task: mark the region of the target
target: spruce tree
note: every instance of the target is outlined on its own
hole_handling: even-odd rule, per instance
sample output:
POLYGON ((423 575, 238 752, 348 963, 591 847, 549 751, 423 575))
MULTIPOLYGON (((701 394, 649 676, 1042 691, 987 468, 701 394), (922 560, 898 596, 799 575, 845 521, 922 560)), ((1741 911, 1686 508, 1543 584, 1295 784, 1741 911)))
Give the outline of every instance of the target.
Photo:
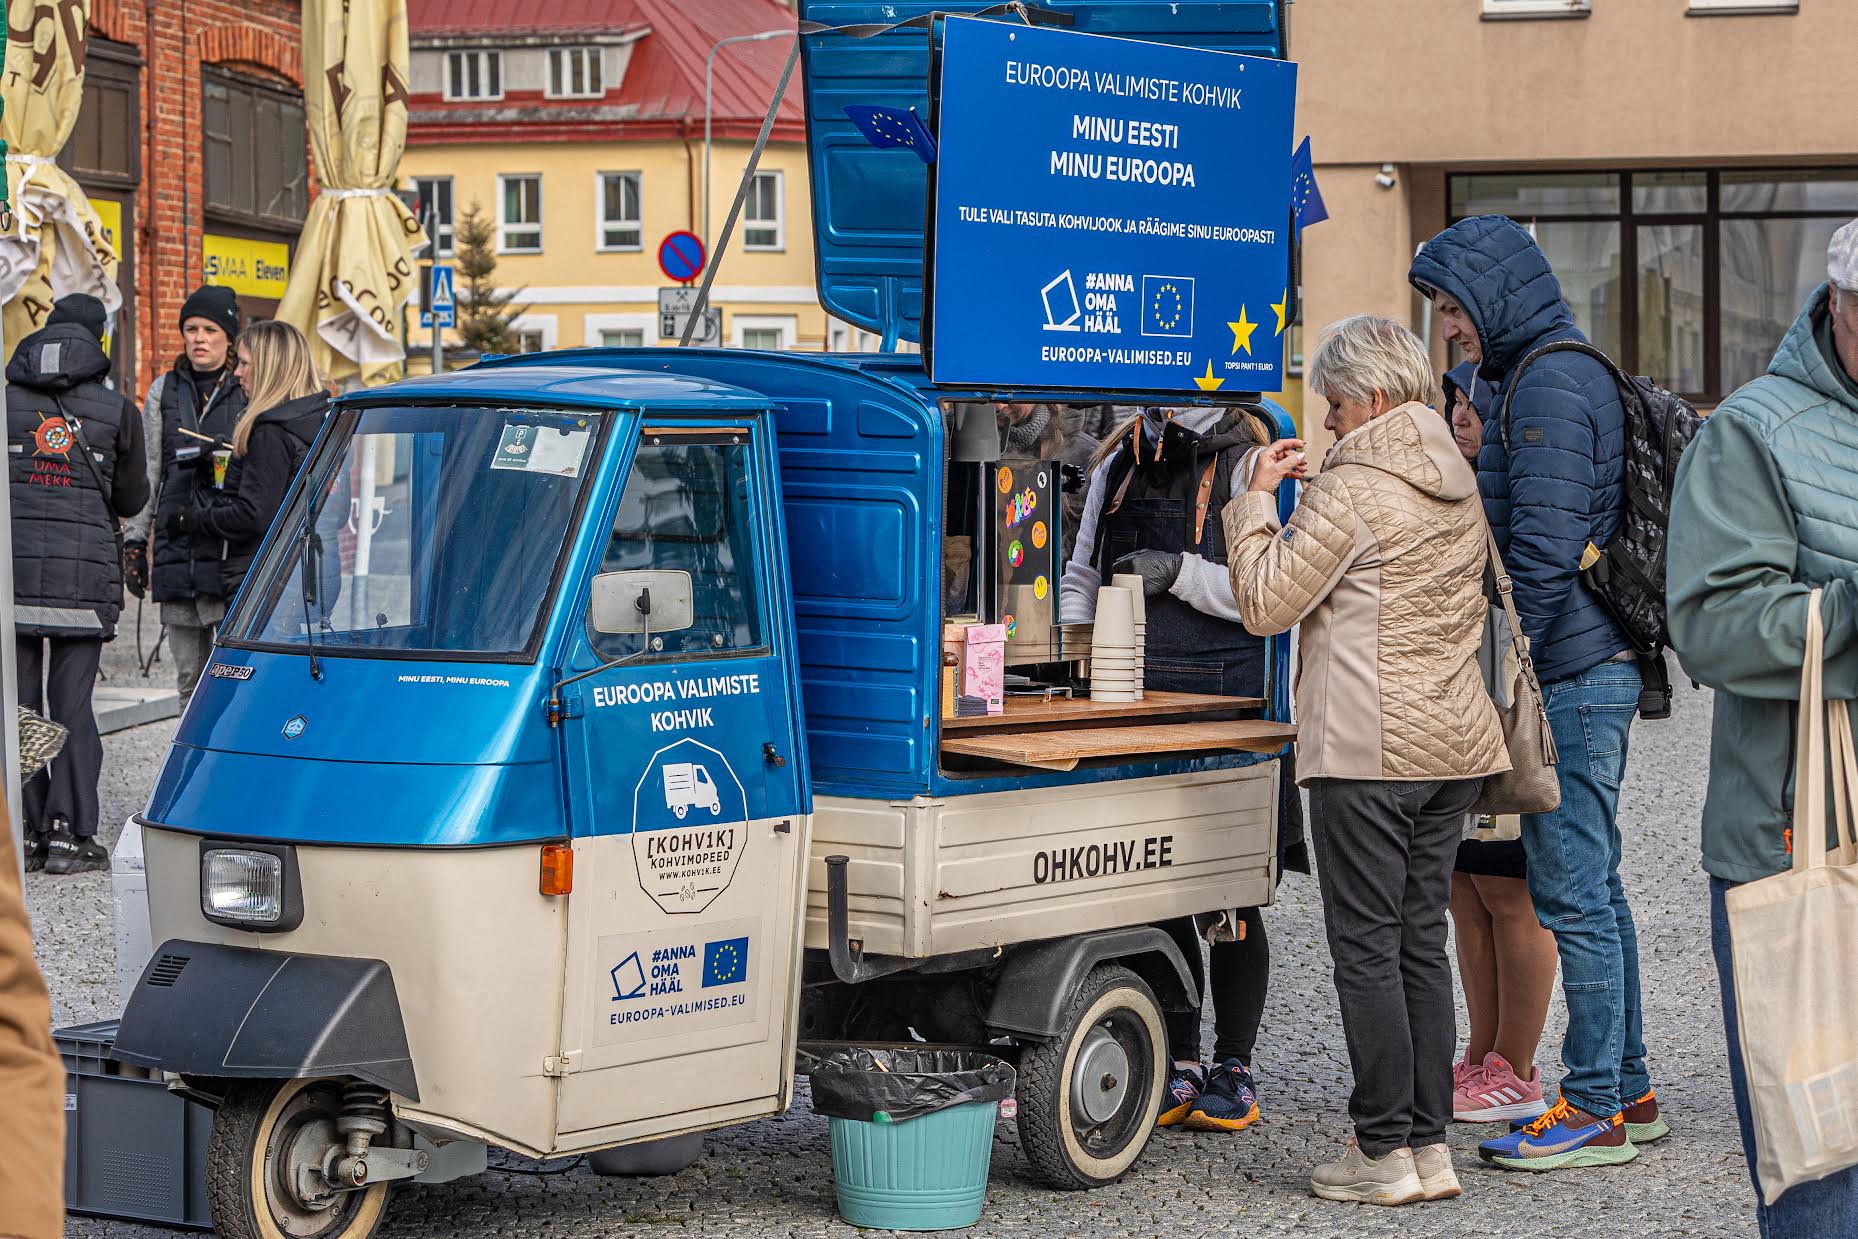
POLYGON ((495 225, 484 213, 476 200, 460 216, 456 225, 456 266, 464 285, 457 309, 459 339, 467 350, 479 353, 517 353, 522 346, 511 322, 528 307, 510 307, 521 290, 502 290, 496 285, 495 225))

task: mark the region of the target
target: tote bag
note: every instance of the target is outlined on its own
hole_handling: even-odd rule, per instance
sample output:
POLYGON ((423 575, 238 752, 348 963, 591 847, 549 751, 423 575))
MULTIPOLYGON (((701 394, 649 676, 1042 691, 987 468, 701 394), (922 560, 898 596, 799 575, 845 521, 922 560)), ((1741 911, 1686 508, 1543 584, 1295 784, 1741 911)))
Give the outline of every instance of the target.
POLYGON ((1485 528, 1489 565, 1495 578, 1499 602, 1510 633, 1512 658, 1506 657, 1498 664, 1505 675, 1514 667, 1514 678, 1508 682, 1508 705, 1499 704, 1501 730, 1512 769, 1487 777, 1471 811, 1475 816, 1548 813, 1559 807, 1558 756, 1530 651, 1513 603, 1513 582, 1502 563, 1495 539, 1486 523, 1485 528))
POLYGON ((1847 702, 1823 702, 1823 635, 1819 590, 1810 599, 1800 697, 1796 755, 1792 869, 1731 889, 1726 896, 1741 1043, 1756 1139, 1757 1173, 1765 1202, 1771 1206, 1789 1188, 1858 1165, 1858 968, 1848 944, 1858 937, 1858 848, 1852 844, 1852 796, 1858 789, 1858 770, 1847 702), (1827 853, 1827 737, 1831 745, 1833 809, 1840 846, 1827 853))

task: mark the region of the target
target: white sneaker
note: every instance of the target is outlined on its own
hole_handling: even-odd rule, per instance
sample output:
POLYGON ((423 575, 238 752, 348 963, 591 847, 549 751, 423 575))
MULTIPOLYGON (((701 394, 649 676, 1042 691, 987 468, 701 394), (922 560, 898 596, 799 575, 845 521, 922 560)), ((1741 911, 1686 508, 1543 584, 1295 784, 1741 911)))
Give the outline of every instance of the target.
POLYGON ((1341 1159, 1317 1166, 1310 1179, 1312 1194, 1327 1200, 1395 1206, 1417 1202, 1425 1198, 1411 1148, 1399 1148, 1377 1159, 1368 1157, 1360 1149, 1355 1139, 1351 1137, 1341 1159))
POLYGON ((1413 1150, 1416 1173, 1419 1177, 1424 1199, 1429 1201, 1451 1199, 1461 1196, 1462 1189, 1453 1167, 1449 1147, 1445 1142, 1422 1146, 1413 1150))

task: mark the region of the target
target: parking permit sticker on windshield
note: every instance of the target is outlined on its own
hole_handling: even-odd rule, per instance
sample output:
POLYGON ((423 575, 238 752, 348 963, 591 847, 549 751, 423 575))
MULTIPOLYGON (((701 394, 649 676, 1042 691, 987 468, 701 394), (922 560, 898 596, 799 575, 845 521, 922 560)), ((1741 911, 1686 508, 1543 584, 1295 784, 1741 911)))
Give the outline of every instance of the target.
POLYGON ((584 429, 564 429, 526 424, 512 424, 505 426, 490 467, 495 469, 515 470, 573 478, 579 473, 589 432, 584 429))

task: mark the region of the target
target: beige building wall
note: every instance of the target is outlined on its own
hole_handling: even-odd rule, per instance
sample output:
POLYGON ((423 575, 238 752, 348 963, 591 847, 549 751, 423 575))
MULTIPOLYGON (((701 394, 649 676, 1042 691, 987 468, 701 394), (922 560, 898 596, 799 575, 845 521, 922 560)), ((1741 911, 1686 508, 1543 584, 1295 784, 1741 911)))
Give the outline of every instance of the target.
MULTIPOLYGON (((1418 330, 1431 325, 1422 303, 1406 285, 1405 272, 1416 247, 1447 223, 1446 173, 1486 170, 1553 170, 1858 164, 1858 81, 1847 68, 1858 61, 1858 0, 1802 0, 1797 13, 1691 15, 1686 0, 1592 0, 1589 16, 1493 20, 1482 11, 1505 8, 1504 0, 1301 0, 1291 12, 1291 52, 1300 65, 1299 127, 1310 134, 1330 219, 1304 233, 1304 352, 1312 352, 1321 326, 1351 313, 1374 312, 1402 318, 1418 330), (1385 166, 1392 188, 1375 183, 1385 166)), ((1318 459, 1329 443, 1319 424, 1305 424, 1318 459)), ((1309 423, 1320 423, 1321 402, 1311 393, 1309 423)), ((1430 339, 1442 369, 1445 350, 1430 339)))

